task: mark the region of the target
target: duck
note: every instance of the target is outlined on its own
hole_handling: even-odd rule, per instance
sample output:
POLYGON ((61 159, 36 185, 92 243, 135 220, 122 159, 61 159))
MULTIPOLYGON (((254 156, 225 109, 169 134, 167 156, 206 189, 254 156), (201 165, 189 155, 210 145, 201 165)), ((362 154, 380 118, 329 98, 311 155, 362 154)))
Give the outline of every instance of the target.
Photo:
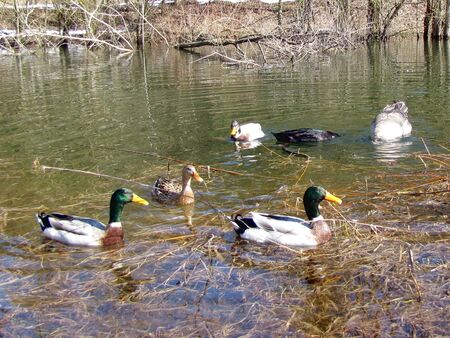
POLYGON ((288 130, 275 133, 271 133, 274 135, 278 142, 285 143, 311 142, 317 142, 321 141, 330 140, 336 137, 339 137, 340 135, 334 132, 311 128, 299 128, 301 129, 288 130))
POLYGON ((373 142, 387 142, 396 140, 410 135, 412 130, 412 126, 408 119, 408 108, 404 101, 397 101, 390 105, 387 105, 374 119, 371 124, 370 135, 373 142))
POLYGON ((233 141, 244 142, 250 142, 261 138, 265 136, 261 126, 259 123, 248 123, 241 126, 238 121, 234 120, 231 124, 231 129, 230 136, 233 141))
POLYGON ((41 228, 43 236, 49 239, 68 245, 95 247, 115 245, 123 243, 123 232, 121 220, 122 212, 125 204, 132 202, 143 205, 149 205, 148 201, 140 197, 127 188, 119 188, 112 194, 110 202, 110 212, 109 221, 107 225, 96 219, 59 213, 50 213, 40 212, 36 214, 36 220, 41 228))
POLYGON ((194 203, 194 193, 191 187, 191 180, 193 177, 195 181, 200 183, 203 182, 203 178, 198 173, 193 165, 185 165, 182 170, 182 179, 181 184, 179 181, 163 177, 159 177, 154 183, 152 191, 152 195, 154 199, 161 203, 168 204, 173 204, 186 205, 194 203))
POLYGON ((333 195, 320 186, 311 186, 304 193, 303 201, 308 220, 292 216, 267 213, 251 212, 246 216, 238 215, 230 219, 234 229, 239 236, 244 239, 260 243, 274 243, 287 246, 308 247, 314 247, 329 241, 332 237, 332 233, 330 228, 319 211, 319 205, 321 201, 325 200, 339 204, 343 203, 341 199, 333 195))

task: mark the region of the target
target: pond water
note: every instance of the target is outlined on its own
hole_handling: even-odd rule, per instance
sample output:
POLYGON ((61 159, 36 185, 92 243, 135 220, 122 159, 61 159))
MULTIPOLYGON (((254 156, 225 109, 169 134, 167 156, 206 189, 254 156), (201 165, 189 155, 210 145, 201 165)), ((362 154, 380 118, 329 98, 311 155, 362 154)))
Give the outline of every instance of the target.
POLYGON ((425 44, 419 40, 397 40, 387 44, 360 48, 345 54, 317 57, 288 69, 268 68, 246 70, 223 66, 219 61, 196 61, 200 56, 171 50, 153 49, 125 57, 75 48, 65 51, 53 50, 28 56, 0 58, 0 185, 0 249, 0 333, 7 336, 102 336, 159 334, 163 336, 318 335, 441 335, 449 332, 448 302, 448 203, 446 194, 431 194, 419 203, 410 199, 398 208, 393 201, 369 199, 370 194, 448 181, 448 166, 440 166, 428 177, 423 164, 414 154, 427 153, 449 156, 450 65, 448 44, 425 44), (109 249, 70 248, 43 240, 33 217, 38 210, 57 211, 96 217, 107 222, 109 196, 117 187, 126 186, 150 201, 150 189, 138 184, 76 172, 38 169, 40 165, 83 170, 150 184, 160 175, 178 176, 182 166, 177 160, 208 166, 221 172, 198 167, 207 185, 192 184, 197 193, 196 209, 169 207, 153 202, 147 207, 128 205, 124 212, 125 246, 109 249), (345 201, 339 212, 324 204, 324 215, 414 230, 412 234, 371 235, 367 228, 350 229, 338 222, 333 241, 316 250, 297 251, 239 241, 217 210, 230 214, 252 210, 268 210, 305 217, 299 198, 311 183, 321 185, 345 201), (373 145, 368 138, 370 123, 377 112, 394 100, 406 100, 413 127, 412 136, 387 146, 373 145), (270 132, 301 127, 313 127, 335 131, 343 136, 327 143, 299 146, 299 151, 312 157, 308 163, 303 157, 289 157, 275 141, 270 132), (231 120, 261 123, 266 134, 261 146, 251 149, 237 149, 228 139, 231 120), (186 224, 186 214, 192 215, 192 225, 186 224), (411 277, 405 283, 402 272, 411 277), (408 261, 416 268, 408 270, 408 261))

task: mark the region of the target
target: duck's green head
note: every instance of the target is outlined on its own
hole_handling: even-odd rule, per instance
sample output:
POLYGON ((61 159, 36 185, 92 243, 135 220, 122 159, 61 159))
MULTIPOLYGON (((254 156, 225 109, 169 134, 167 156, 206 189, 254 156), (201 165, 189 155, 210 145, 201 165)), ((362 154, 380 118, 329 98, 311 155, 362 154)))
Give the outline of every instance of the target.
POLYGON ((122 211, 125 204, 132 202, 137 203, 143 205, 148 205, 149 203, 144 199, 133 193, 130 189, 124 188, 119 188, 113 193, 111 197, 110 208, 110 223, 115 222, 120 222, 122 211))
POLYGON ((240 126, 238 122, 239 121, 233 120, 235 121, 232 121, 231 125, 230 129, 231 127, 230 135, 231 139, 235 140, 238 133, 240 133, 240 126))
POLYGON ((133 202, 144 205, 148 205, 150 203, 144 199, 133 193, 130 189, 124 188, 118 188, 113 194, 111 198, 111 202, 115 202, 117 204, 124 204, 128 203, 133 202))
POLYGON ((339 198, 326 191, 323 187, 319 186, 311 186, 306 190, 304 194, 303 201, 306 213, 309 219, 311 220, 316 217, 320 216, 319 207, 320 202, 325 199, 326 200, 340 204, 342 203, 342 200, 339 198))

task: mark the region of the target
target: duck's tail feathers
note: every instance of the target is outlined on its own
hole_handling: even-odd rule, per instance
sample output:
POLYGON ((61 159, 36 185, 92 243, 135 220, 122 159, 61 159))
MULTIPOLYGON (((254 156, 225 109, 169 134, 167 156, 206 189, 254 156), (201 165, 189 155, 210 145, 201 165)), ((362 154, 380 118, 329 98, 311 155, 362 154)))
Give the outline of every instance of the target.
POLYGON ((340 137, 341 135, 337 133, 331 131, 327 131, 327 132, 332 138, 335 137, 340 137))
POLYGON ((42 232, 43 231, 48 228, 51 228, 52 226, 50 223, 49 219, 49 215, 44 212, 40 212, 35 215, 37 223, 38 223, 41 228, 42 232))
POLYGON ((227 217, 233 226, 234 230, 239 234, 243 234, 249 227, 248 226, 242 219, 242 215, 238 214, 237 215, 233 215, 230 217, 227 216, 227 217))

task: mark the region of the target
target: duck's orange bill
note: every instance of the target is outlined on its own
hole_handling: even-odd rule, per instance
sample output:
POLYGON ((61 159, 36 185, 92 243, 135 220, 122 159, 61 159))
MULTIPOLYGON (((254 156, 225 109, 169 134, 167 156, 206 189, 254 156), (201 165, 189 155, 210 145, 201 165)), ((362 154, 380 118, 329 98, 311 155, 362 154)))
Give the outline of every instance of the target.
POLYGON ((197 172, 194 172, 193 174, 193 178, 198 182, 203 182, 203 180, 197 172))
POLYGON ((148 205, 149 203, 148 201, 142 198, 135 194, 133 194, 132 198, 132 202, 144 205, 148 205))
POLYGON ((341 203, 342 205, 342 200, 339 198, 335 196, 328 192, 327 191, 325 198, 325 200, 332 202, 334 202, 340 205, 341 203))
POLYGON ((239 129, 237 128, 232 128, 230 134, 231 136, 235 136, 237 133, 239 129))

